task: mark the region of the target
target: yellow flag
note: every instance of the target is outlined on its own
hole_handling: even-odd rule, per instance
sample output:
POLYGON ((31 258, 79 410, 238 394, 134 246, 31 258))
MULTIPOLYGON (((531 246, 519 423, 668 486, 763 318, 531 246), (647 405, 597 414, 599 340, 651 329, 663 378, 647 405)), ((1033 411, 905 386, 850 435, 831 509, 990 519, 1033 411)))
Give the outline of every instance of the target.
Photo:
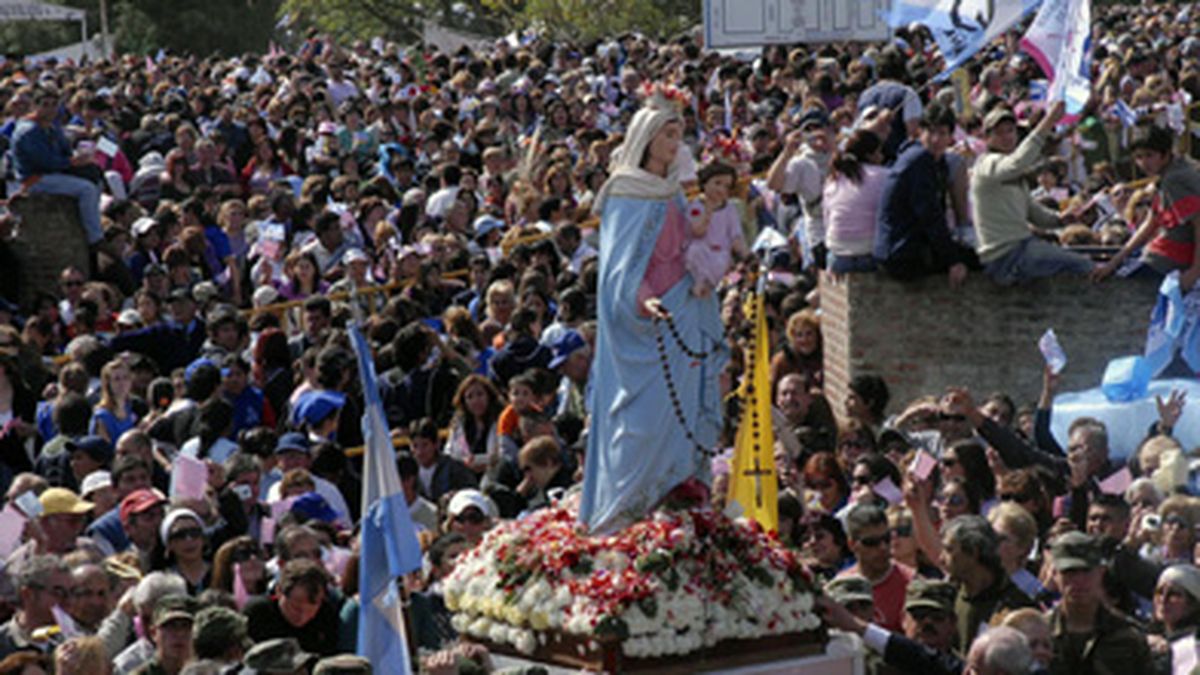
POLYGON ((738 503, 743 516, 758 522, 765 531, 776 531, 778 524, 778 487, 774 458, 774 437, 772 425, 769 368, 769 338, 766 325, 763 295, 760 287, 748 303, 747 314, 753 319, 755 342, 747 356, 746 375, 738 392, 741 400, 741 418, 738 428, 729 484, 729 501, 738 503))

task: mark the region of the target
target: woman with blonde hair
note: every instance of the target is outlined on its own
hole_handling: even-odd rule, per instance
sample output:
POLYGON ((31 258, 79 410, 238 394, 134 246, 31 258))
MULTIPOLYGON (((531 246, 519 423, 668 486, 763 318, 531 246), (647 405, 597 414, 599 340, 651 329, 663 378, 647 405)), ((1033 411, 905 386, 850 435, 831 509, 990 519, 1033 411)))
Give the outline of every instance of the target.
POLYGON ((70 639, 55 650, 54 655, 55 675, 110 675, 112 671, 111 663, 103 642, 99 637, 91 636, 83 636, 70 639))
POLYGON ((787 374, 796 373, 804 375, 818 388, 823 387, 823 349, 819 316, 812 309, 803 309, 792 314, 787 320, 786 329, 787 341, 782 345, 780 350, 772 359, 770 365, 770 373, 772 392, 777 389, 779 381, 787 374))
POLYGON ((114 359, 106 364, 101 370, 101 389, 100 400, 93 413, 89 428, 89 433, 99 436, 111 444, 116 442, 124 432, 136 426, 138 418, 132 407, 131 399, 132 379, 132 372, 124 360, 114 359))

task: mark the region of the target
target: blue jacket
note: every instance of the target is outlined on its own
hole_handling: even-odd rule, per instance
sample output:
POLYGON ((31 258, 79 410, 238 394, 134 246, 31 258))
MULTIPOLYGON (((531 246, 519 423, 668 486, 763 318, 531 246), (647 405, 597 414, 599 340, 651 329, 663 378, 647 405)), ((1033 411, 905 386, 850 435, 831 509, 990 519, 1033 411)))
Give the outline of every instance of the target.
POLYGON ((18 122, 13 138, 13 160, 14 170, 18 179, 23 180, 44 174, 61 173, 70 167, 72 151, 70 145, 59 126, 55 125, 47 129, 42 127, 34 121, 26 119, 18 122))
POLYGON ((874 256, 881 261, 906 258, 927 248, 938 261, 962 262, 961 247, 953 239, 946 220, 947 168, 944 159, 935 159, 918 141, 911 141, 902 147, 896 162, 890 169, 883 189, 877 217, 878 225, 874 256))

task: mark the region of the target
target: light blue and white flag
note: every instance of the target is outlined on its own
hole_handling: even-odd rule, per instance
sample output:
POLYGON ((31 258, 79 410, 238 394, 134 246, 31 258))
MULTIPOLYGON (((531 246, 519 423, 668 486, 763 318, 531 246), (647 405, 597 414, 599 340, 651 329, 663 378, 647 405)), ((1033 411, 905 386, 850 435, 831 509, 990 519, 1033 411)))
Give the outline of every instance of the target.
POLYGON ((1138 112, 1122 99, 1118 99, 1111 109, 1112 113, 1119 119, 1123 127, 1130 128, 1136 126, 1138 119, 1138 112))
POLYGON ((421 551, 397 470, 395 452, 385 418, 370 349, 358 326, 353 324, 349 332, 356 356, 365 403, 362 425, 365 447, 362 500, 361 556, 359 564, 360 594, 357 653, 368 658, 372 664, 386 664, 386 671, 407 674, 415 672, 410 660, 399 584, 403 575, 422 568, 421 551))
POLYGON ((1044 79, 1035 79, 1030 81, 1029 85, 1028 98, 1030 102, 1043 102, 1047 99, 1049 85, 1048 81, 1044 79))
POLYGON ((941 81, 990 42, 1011 28, 1038 6, 1042 0, 895 0, 887 17, 887 23, 894 28, 905 26, 915 22, 929 28, 945 62, 945 70, 935 78, 941 81))
POLYGON ((1070 123, 1081 113, 1090 96, 1091 86, 1090 70, 1091 24, 1090 0, 1045 0, 1021 41, 1021 48, 1032 56, 1050 81, 1046 103, 1065 102, 1064 123, 1070 123))

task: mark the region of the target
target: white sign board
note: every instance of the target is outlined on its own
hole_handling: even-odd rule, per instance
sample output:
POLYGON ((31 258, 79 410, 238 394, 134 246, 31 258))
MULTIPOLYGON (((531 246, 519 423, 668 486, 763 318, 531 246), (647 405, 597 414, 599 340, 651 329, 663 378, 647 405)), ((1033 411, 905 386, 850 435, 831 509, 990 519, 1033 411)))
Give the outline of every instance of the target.
POLYGON ((777 44, 858 41, 882 41, 890 38, 890 30, 884 19, 889 5, 888 0, 704 0, 705 41, 708 48, 777 44))

